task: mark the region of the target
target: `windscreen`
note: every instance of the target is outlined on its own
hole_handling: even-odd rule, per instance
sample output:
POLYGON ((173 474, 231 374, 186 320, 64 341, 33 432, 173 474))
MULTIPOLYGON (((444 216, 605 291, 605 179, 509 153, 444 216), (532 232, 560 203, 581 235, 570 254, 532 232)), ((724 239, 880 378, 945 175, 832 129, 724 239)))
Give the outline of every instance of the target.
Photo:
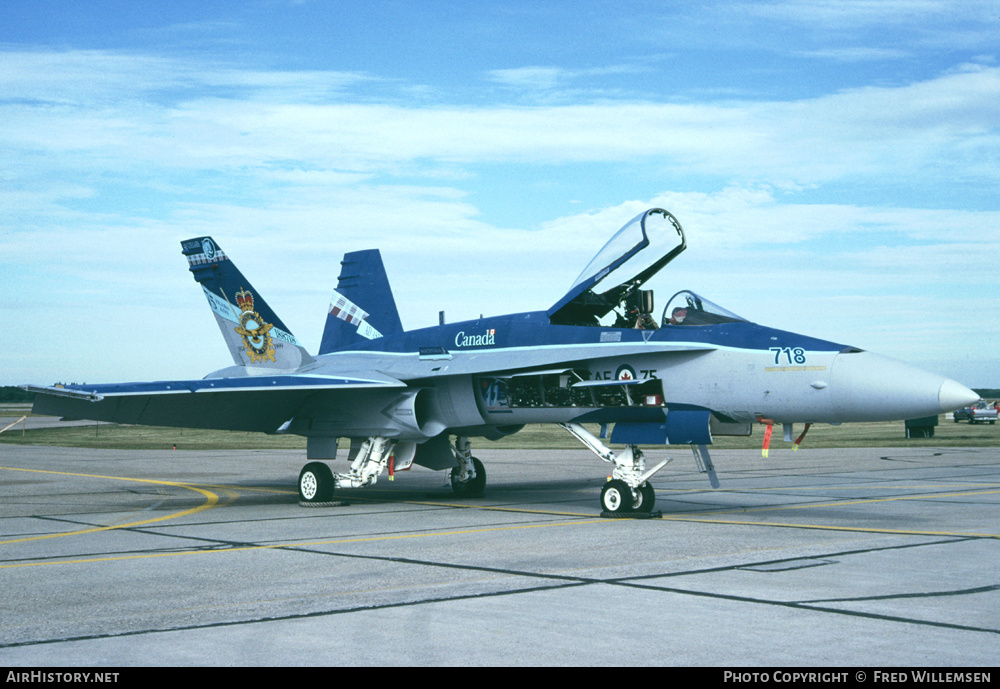
POLYGON ((664 311, 661 326, 685 326, 706 325, 747 320, 690 291, 685 290, 675 294, 669 301, 664 311))

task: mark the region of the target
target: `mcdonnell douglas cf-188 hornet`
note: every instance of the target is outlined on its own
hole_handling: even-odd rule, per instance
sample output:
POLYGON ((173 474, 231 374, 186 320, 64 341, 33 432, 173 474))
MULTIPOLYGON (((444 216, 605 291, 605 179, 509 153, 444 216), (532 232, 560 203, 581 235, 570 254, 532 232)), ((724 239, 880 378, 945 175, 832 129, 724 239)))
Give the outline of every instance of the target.
POLYGON ((306 436, 308 461, 299 476, 299 498, 306 503, 331 502, 335 489, 371 486, 383 472, 405 471, 413 464, 449 472, 454 491, 471 497, 484 493, 486 469, 471 453, 470 438, 498 439, 531 424, 559 424, 614 468, 599 497, 604 512, 614 516, 639 516, 652 510, 656 496, 649 480, 669 459, 648 468, 640 445, 689 445, 700 470, 719 486, 707 447, 718 435, 749 435, 754 424, 765 424, 765 448, 774 424, 782 424, 790 441, 794 424, 899 420, 936 415, 974 402, 979 395, 957 382, 857 348, 757 325, 686 289, 669 298, 659 321, 653 316, 653 293, 642 286, 687 248, 684 233, 678 219, 663 209, 650 209, 621 228, 582 271, 568 292, 546 311, 527 312, 406 331, 402 326, 378 250, 346 253, 317 356, 310 355, 210 236, 181 242, 194 278, 202 287, 236 364, 200 379, 36 388, 35 413, 136 424, 255 431, 306 436), (350 439, 349 468, 336 475, 323 460, 336 460, 338 439, 350 439))

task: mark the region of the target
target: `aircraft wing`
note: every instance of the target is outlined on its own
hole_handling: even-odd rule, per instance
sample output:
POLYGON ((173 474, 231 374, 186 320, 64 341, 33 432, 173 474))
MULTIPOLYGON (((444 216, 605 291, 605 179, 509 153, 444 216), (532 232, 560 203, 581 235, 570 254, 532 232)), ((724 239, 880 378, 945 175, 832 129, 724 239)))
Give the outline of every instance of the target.
POLYGON ((718 349, 715 345, 702 344, 644 343, 623 345, 619 344, 609 347, 605 345, 593 345, 563 353, 562 358, 550 359, 543 351, 542 363, 530 363, 533 357, 515 356, 508 359, 500 353, 496 356, 482 356, 477 351, 475 360, 470 363, 474 366, 486 367, 481 370, 496 372, 500 374, 515 373, 524 371, 531 372, 540 365, 548 366, 554 363, 561 363, 571 367, 574 363, 607 359, 620 360, 624 357, 633 357, 639 361, 643 356, 668 354, 705 353, 718 349))
POLYGON ((407 387, 405 383, 385 375, 366 371, 362 374, 341 373, 335 376, 311 375, 274 375, 188 380, 52 387, 25 386, 27 390, 36 393, 33 411, 40 414, 60 416, 69 419, 91 419, 127 424, 274 432, 315 394, 333 391, 407 387))
POLYGON ((468 351, 443 352, 428 356, 414 354, 386 357, 382 354, 353 352, 342 355, 345 362, 349 361, 353 367, 377 366, 380 371, 404 381, 452 375, 479 374, 502 376, 523 371, 533 371, 540 368, 571 367, 574 363, 608 358, 639 357, 646 355, 669 353, 702 353, 718 349, 716 345, 705 343, 668 343, 651 341, 638 343, 597 343, 566 345, 514 347, 468 351))

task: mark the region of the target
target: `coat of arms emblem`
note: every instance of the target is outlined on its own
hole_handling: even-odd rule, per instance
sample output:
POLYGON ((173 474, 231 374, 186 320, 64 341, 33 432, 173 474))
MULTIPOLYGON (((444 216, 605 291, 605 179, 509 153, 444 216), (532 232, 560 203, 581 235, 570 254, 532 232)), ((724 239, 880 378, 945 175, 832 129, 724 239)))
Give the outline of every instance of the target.
POLYGON ((245 350, 252 363, 260 363, 266 361, 275 361, 275 350, 270 333, 273 325, 264 322, 258 313, 254 311, 254 301, 252 293, 242 289, 236 295, 237 304, 242 313, 239 324, 234 330, 242 337, 245 350))

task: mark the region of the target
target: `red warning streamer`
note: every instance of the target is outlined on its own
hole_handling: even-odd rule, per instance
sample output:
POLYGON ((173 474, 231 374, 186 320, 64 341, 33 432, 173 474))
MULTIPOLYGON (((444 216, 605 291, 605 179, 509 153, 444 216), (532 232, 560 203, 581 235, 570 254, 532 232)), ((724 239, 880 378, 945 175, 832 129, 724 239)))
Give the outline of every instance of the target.
POLYGON ((793 447, 793 451, 797 451, 812 424, 810 423, 806 423, 803 431, 798 437, 795 441, 793 447))
POLYGON ((757 418, 758 422, 766 425, 766 427, 763 441, 762 456, 767 459, 769 453, 769 449, 771 438, 773 431, 774 421, 770 419, 757 418))

